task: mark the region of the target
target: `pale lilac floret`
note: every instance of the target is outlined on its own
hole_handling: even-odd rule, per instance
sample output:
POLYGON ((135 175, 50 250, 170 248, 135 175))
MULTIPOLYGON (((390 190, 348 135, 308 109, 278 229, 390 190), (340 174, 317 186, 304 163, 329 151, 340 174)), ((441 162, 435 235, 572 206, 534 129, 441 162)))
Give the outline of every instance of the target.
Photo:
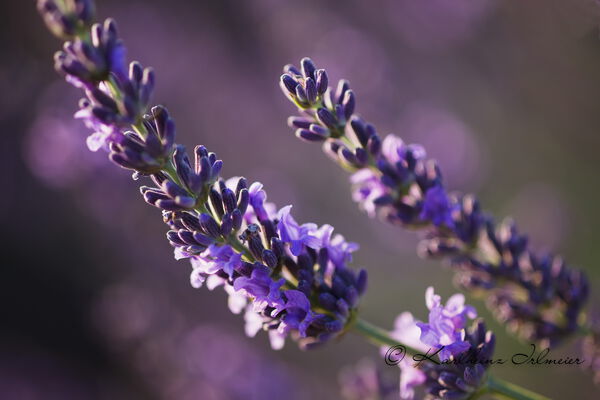
POLYGON ((281 306, 276 307, 276 308, 272 315, 274 317, 285 310, 286 312, 277 330, 282 334, 286 334, 292 330, 297 329, 302 337, 306 337, 306 330, 315 319, 315 315, 311 311, 311 305, 305 294, 297 290, 285 290, 286 303, 281 306))
MULTIPOLYGON (((425 352, 430 348, 420 340, 421 330, 416 324, 418 322, 410 312, 403 312, 395 319, 394 326, 394 330, 390 333, 390 337, 400 342, 417 350, 425 352)), ((387 347, 380 348, 382 357, 388 349, 387 347)))
POLYGON ((200 269, 198 268, 193 268, 191 273, 190 276, 190 282, 192 287, 195 288, 199 288, 202 286, 206 279, 204 275, 200 269))
POLYGON ((372 218, 376 215, 377 206, 374 202, 379 198, 389 193, 388 190, 379 177, 371 170, 366 168, 358 171, 351 176, 350 180, 353 185, 353 191, 352 196, 354 201, 358 202, 363 210, 372 218))
MULTIPOLYGON (((396 319, 394 325, 394 330, 390 332, 390 336, 400 342, 415 349, 426 353, 430 348, 420 340, 420 330, 415 319, 410 312, 402 312, 396 319)), ((404 357, 398 365, 400 369, 400 399, 414 399, 414 388, 424 383, 426 379, 426 374, 421 370, 414 367, 415 363, 408 357, 404 357)), ((381 347, 381 355, 384 356, 389 349, 386 347, 381 347)))
POLYGON ((221 245, 213 244, 198 256, 191 257, 191 261, 194 268, 205 274, 213 274, 220 270, 224 270, 231 278, 235 269, 241 265, 241 254, 236 252, 228 245, 221 245))
MULTIPOLYGON (((253 310, 252 306, 247 307, 244 315, 245 325, 245 332, 248 337, 254 337, 258 332, 264 328, 265 324, 269 322, 265 317, 253 310)), ((277 329, 269 329, 268 334, 272 350, 279 350, 283 348, 285 343, 285 334, 280 333, 277 329)))
POLYGON ((410 400, 414 399, 415 392, 414 388, 423 384, 424 384, 427 378, 425 373, 421 370, 415 367, 414 361, 405 358, 399 362, 399 366, 401 370, 400 379, 400 398, 406 400, 410 400))
POLYGON ((264 310, 267 306, 275 308, 283 306, 283 301, 280 288, 285 282, 284 278, 274 281, 270 276, 270 269, 259 267, 252 271, 251 277, 247 277, 243 276, 238 278, 234 281, 233 286, 236 291, 240 291, 254 298, 253 304, 254 310, 258 312, 264 310))
POLYGON ((252 210, 248 209, 245 216, 246 222, 253 222, 253 216, 260 221, 270 220, 274 218, 277 212, 276 207, 273 203, 266 202, 267 197, 266 192, 262 190, 263 186, 260 182, 255 182, 248 188, 249 196, 249 202, 252 210))
POLYGON ((395 164, 406 159, 409 152, 411 157, 416 160, 424 159, 426 156, 426 152, 423 146, 416 144, 412 144, 406 145, 397 135, 389 134, 383 139, 381 151, 383 156, 392 164, 395 164))
POLYGON ((346 242, 343 236, 339 234, 333 235, 334 228, 331 225, 325 224, 318 229, 314 234, 321 242, 319 248, 326 248, 328 251, 329 259, 337 266, 341 267, 352 261, 352 252, 353 252, 359 249, 359 244, 352 242, 346 242))
POLYGON ((381 151, 382 153, 390 163, 395 164, 403 158, 403 153, 404 143, 401 138, 393 134, 389 134, 383 139, 381 147, 381 151))
MULTIPOLYGON (((464 304, 464 295, 456 294, 450 297, 444 306, 440 296, 435 294, 432 286, 426 290, 426 304, 429 311, 429 323, 424 323, 416 320, 410 312, 404 312, 395 319, 394 330, 389 333, 391 337, 402 343, 426 354, 434 354, 440 347, 444 347, 438 354, 440 360, 444 361, 469 349, 471 344, 464 340, 463 334, 467 319, 472 319, 476 317, 476 311, 472 306, 464 304)), ((414 387, 424 383, 427 375, 420 369, 416 368, 410 358, 405 358, 398 364, 401 370, 400 387, 400 399, 414 399, 414 387)), ((381 348, 382 356, 389 348, 381 348)))
POLYGON ((439 353, 440 360, 446 360, 463 352, 469 348, 470 344, 464 340, 464 329, 468 319, 473 319, 477 315, 475 309, 471 306, 464 304, 464 296, 461 294, 454 294, 447 302, 446 306, 442 305, 440 296, 435 294, 433 288, 429 287, 426 292, 426 303, 429 310, 429 316, 428 323, 417 322, 417 326, 421 329, 421 333, 420 340, 424 343, 435 348, 444 347, 439 353))
POLYGON ((89 150, 95 152, 101 149, 108 150, 110 142, 119 142, 123 136, 122 132, 114 126, 105 125, 96 119, 89 108, 83 108, 74 114, 74 117, 83 121, 85 126, 95 132, 88 136, 86 143, 89 150))
POLYGON ((298 224, 291 215, 290 211, 292 207, 291 205, 281 208, 278 214, 278 230, 282 241, 285 242, 290 243, 290 250, 293 255, 297 256, 303 251, 304 246, 315 249, 319 248, 320 240, 315 235, 317 228, 316 224, 309 223, 301 225, 298 224))

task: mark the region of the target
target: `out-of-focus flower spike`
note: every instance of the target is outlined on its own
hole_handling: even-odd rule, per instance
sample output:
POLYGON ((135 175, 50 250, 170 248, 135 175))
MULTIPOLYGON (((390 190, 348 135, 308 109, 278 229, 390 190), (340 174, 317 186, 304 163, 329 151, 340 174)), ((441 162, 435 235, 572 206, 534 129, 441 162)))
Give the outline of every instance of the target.
POLYGON ((94 16, 94 4, 92 0, 38 0, 37 5, 38 11, 42 16, 49 30, 55 35, 63 39, 70 39, 79 34, 83 33, 88 28, 92 21, 94 16))

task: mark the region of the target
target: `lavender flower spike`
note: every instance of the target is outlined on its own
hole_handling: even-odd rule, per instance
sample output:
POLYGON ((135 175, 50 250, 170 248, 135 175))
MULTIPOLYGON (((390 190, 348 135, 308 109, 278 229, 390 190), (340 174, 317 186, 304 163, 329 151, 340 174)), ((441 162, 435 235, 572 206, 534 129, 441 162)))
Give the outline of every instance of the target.
POLYGON ((405 399, 413 399, 417 388, 423 387, 426 393, 426 399, 467 399, 477 391, 483 383, 487 368, 492 357, 495 345, 495 337, 491 331, 486 331, 485 324, 481 321, 474 322, 470 329, 467 329, 467 320, 476 317, 474 307, 464 304, 464 295, 456 294, 450 297, 444 307, 439 296, 434 294, 433 288, 429 287, 426 292, 426 301, 429 312, 429 323, 417 322, 410 313, 403 313, 397 318, 394 331, 390 333, 391 337, 400 339, 426 354, 437 354, 442 363, 424 362, 416 363, 407 357, 398 364, 401 370, 400 381, 400 398, 405 399))
MULTIPOLYGON (((196 146, 193 158, 175 140, 176 133, 174 121, 163 106, 148 107, 155 80, 151 69, 144 69, 136 62, 130 63, 129 74, 125 72, 125 47, 118 37, 115 22, 109 19, 103 25, 95 24, 87 30, 75 30, 70 40, 56 57, 57 70, 66 75, 67 81, 84 90, 86 96, 76 116, 95 132, 90 140, 93 150, 104 149, 112 162, 133 172, 133 179, 145 179, 149 184, 139 189, 147 203, 161 210, 163 219, 170 229, 166 235, 176 259, 189 258, 192 268, 189 281, 194 288, 206 286, 210 291, 221 286, 229 296, 228 306, 233 313, 244 313, 247 335, 253 336, 260 330, 268 331, 272 347, 279 350, 287 339, 293 339, 305 350, 341 336, 350 328, 373 339, 382 337, 357 316, 358 303, 367 286, 367 273, 363 270, 356 272, 348 267, 357 244, 347 242, 328 225, 298 224, 291 214, 291 205, 279 209, 266 201, 267 195, 259 182, 249 184, 243 177, 221 179, 222 160, 203 146, 196 146)), ((309 125, 313 132, 333 138, 342 136, 339 128, 349 120, 354 109, 354 97, 346 82, 341 82, 335 95, 328 89, 326 72, 316 69, 310 60, 303 60, 301 72, 292 67, 288 68, 290 75, 281 81, 300 106, 308 108, 322 104, 334 111, 322 112, 320 118, 328 124, 329 131, 309 125)), ((444 306, 432 292, 428 295, 431 314, 428 324, 421 325, 424 337, 441 345, 469 342, 469 351, 475 346, 489 350, 493 344, 490 335, 482 336, 482 329, 467 334, 460 327, 474 314, 459 297, 454 297, 444 306)), ((477 371, 427 369, 424 373, 432 394, 444 399, 449 394, 470 394, 484 375, 477 371)), ((74 17, 73 26, 89 27, 88 2, 63 0, 60 7, 39 7, 44 19, 64 21, 74 17)), ((352 152, 335 144, 331 146, 350 166, 365 165, 381 146, 377 140, 363 137, 370 150, 352 152)), ((430 206, 434 213, 445 205, 436 197, 430 206)), ((451 360, 461 350, 455 346, 449 356, 451 360)), ((53 30, 61 37, 65 30, 53 30)), ((411 153, 413 158, 418 156, 416 149, 411 153)))
MULTIPOLYGON (((75 116, 96 132, 87 140, 91 150, 105 149, 113 163, 134 172, 134 178, 145 178, 153 184, 140 188, 144 201, 162 210, 163 220, 168 226, 167 239, 174 248, 176 259, 189 258, 192 264, 191 285, 197 288, 205 285, 212 289, 222 285, 230 297, 229 305, 232 312, 245 314, 246 331, 250 336, 262 329, 268 331, 273 348, 281 348, 286 337, 292 337, 304 349, 327 341, 341 334, 354 318, 359 298, 366 290, 366 272, 353 272, 347 265, 357 245, 345 242, 340 235, 331 237, 333 228, 327 225, 320 228, 314 224, 298 225, 291 214, 291 205, 276 211, 273 205, 265 204, 266 196, 260 183, 249 185, 243 177, 224 180, 220 177, 222 161, 203 146, 196 146, 192 162, 184 147, 175 142, 175 123, 163 106, 148 107, 154 84, 152 69, 143 69, 139 63, 131 62, 128 75, 124 73, 125 47, 117 35, 115 21, 107 20, 104 25, 93 24, 87 33, 78 27, 89 27, 90 2, 73 0, 60 3, 60 8, 53 1, 40 2, 40 11, 54 32, 61 36, 68 33, 72 39, 56 57, 58 70, 66 76, 68 81, 84 89, 86 96, 75 116), (56 21, 62 22, 61 29, 56 28, 56 21)), ((323 83, 323 73, 314 74, 315 81, 306 83, 306 99, 314 99, 323 83)))
POLYGON ((462 289, 486 295, 488 306, 499 320, 526 340, 541 342, 546 345, 555 345, 577 331, 588 295, 588 281, 581 271, 568 267, 560 257, 535 253, 529 248, 526 236, 519 233, 513 222, 507 221, 497 225, 489 215, 482 212, 475 196, 447 192, 438 163, 426 157, 425 149, 418 145, 406 144, 395 135, 389 135, 382 141, 373 126, 354 114, 356 100, 348 82, 341 79, 336 90, 320 88, 314 98, 303 97, 314 71, 321 71, 306 57, 302 62, 301 71, 292 66, 286 66, 281 80, 284 93, 298 108, 300 115, 288 118, 288 125, 296 129, 296 135, 305 140, 322 142, 324 152, 337 163, 352 173, 353 199, 372 217, 376 215, 388 222, 402 227, 421 230, 425 236, 418 249, 422 256, 443 258, 456 272, 455 281, 462 289))

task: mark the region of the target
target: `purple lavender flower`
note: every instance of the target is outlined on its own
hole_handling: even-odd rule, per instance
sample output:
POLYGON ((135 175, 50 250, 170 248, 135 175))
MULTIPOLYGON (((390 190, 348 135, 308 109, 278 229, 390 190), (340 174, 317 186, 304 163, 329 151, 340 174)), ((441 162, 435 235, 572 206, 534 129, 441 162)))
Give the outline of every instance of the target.
POLYGON ((309 141, 318 138, 323 144, 323 151, 337 163, 352 173, 353 199, 372 217, 376 215, 390 223, 412 229, 422 229, 425 238, 419 245, 419 253, 424 256, 444 258, 456 272, 456 281, 459 286, 475 293, 485 293, 488 306, 499 320, 526 340, 538 341, 546 345, 555 345, 578 330, 578 324, 588 296, 588 284, 583 272, 568 267, 560 257, 535 254, 527 245, 527 240, 509 220, 497 225, 490 216, 482 212, 474 196, 451 192, 445 188, 440 170, 436 162, 426 158, 425 150, 420 145, 406 144, 395 135, 388 135, 382 142, 373 126, 354 114, 355 97, 347 81, 341 79, 335 91, 331 88, 319 92, 314 100, 300 96, 296 88, 305 88, 305 82, 317 69, 310 59, 304 58, 301 71, 292 66, 286 66, 281 81, 284 92, 298 108, 300 115, 288 118, 288 124, 297 130, 296 135, 309 141), (544 312, 549 306, 557 312, 551 313, 544 312))
POLYGON ((464 329, 467 318, 472 319, 477 315, 475 309, 471 306, 464 306, 464 296, 461 294, 456 294, 450 297, 445 307, 441 303, 440 296, 434 294, 434 287, 429 287, 426 292, 426 303, 429 310, 429 319, 428 323, 417 322, 417 325, 421 330, 420 340, 427 345, 436 348, 443 348, 439 353, 440 360, 444 361, 463 352, 469 348, 469 343, 463 340, 460 333, 464 329))
POLYGON ((400 362, 399 366, 401 371, 400 376, 400 399, 413 399, 415 395, 415 388, 424 384, 427 379, 426 373, 420 369, 415 367, 413 362, 405 358, 400 362))
MULTIPOLYGON (((222 286, 229 296, 229 308, 236 314, 245 310, 248 333, 253 335, 260 329, 268 330, 274 348, 281 348, 286 337, 293 337, 304 348, 311 347, 339 335, 353 318, 360 295, 366 290, 366 271, 355 273, 346 266, 356 245, 346 242, 341 235, 332 236, 333 227, 327 225, 321 228, 314 224, 298 224, 290 213, 291 205, 277 211, 273 205, 265 204, 266 195, 259 182, 249 186, 244 178, 220 179, 222 161, 202 145, 194 148, 194 161, 190 160, 184 147, 175 143, 175 123, 163 106, 152 107, 150 115, 146 114, 154 82, 152 70, 135 63, 130 64, 129 74, 125 74, 125 47, 118 37, 115 22, 109 19, 103 25, 92 25, 89 32, 74 30, 72 39, 56 57, 56 68, 67 77, 68 81, 85 90, 86 98, 80 102, 80 111, 75 115, 96 132, 88 141, 92 150, 103 148, 109 152, 109 158, 119 166, 134 171, 134 179, 149 178, 154 185, 139 188, 145 201, 162 210, 164 222, 170 227, 167 238, 175 250, 175 259, 189 258, 192 265, 190 284, 197 289, 205 284, 211 289, 222 286)), ((39 7, 45 20, 76 18, 74 27, 88 26, 86 10, 87 2, 72 0, 64 3, 66 8, 47 6, 39 7)), ((310 63, 305 63, 303 72, 305 77, 298 91, 303 101, 314 103, 327 85, 327 78, 323 71, 310 71, 310 63)))
POLYGON ((399 362, 400 371, 400 398, 405 399, 414 399, 415 389, 423 385, 428 399, 465 399, 472 395, 483 382, 485 372, 493 353, 495 342, 493 333, 485 330, 485 325, 480 321, 474 323, 471 329, 467 330, 467 320, 477 317, 473 306, 464 304, 464 296, 456 293, 447 300, 446 305, 442 305, 440 296, 435 295, 433 287, 429 287, 426 292, 426 304, 429 310, 429 323, 417 322, 409 312, 402 313, 396 320, 395 329, 389 335, 426 354, 437 354, 440 360, 447 363, 416 363, 406 357, 399 362))
POLYGON ((320 243, 319 238, 318 238, 312 234, 318 230, 315 224, 304 224, 301 226, 294 220, 290 213, 291 207, 293 206, 286 206, 279 211, 278 216, 278 228, 282 241, 291 243, 291 253, 296 256, 302 252, 305 246, 314 249, 318 248, 320 243))
POLYGON ((452 212, 453 208, 447 194, 442 186, 435 186, 426 190, 420 218, 426 221, 431 221, 436 226, 444 226, 452 228, 454 224, 452 217, 452 212))

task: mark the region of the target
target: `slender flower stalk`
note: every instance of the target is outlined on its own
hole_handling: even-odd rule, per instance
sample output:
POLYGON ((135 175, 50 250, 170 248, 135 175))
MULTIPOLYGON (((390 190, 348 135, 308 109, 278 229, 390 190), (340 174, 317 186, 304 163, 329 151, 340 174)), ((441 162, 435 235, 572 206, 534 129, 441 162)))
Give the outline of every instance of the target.
POLYGON ((291 65, 286 66, 280 80, 282 91, 298 108, 300 115, 290 117, 287 122, 295 131, 296 136, 305 141, 322 143, 323 151, 337 163, 352 173, 353 197, 370 217, 377 216, 390 223, 409 229, 422 231, 424 236, 418 250, 422 256, 444 259, 456 271, 455 280, 458 286, 472 293, 485 296, 488 306, 499 320, 525 340, 539 342, 552 347, 578 331, 588 295, 588 281, 581 271, 568 267, 560 256, 535 254, 528 246, 527 237, 518 231, 514 222, 507 220, 499 224, 482 211, 475 197, 455 192, 448 193, 443 181, 440 169, 435 161, 427 158, 423 146, 407 144, 392 134, 381 140, 374 127, 355 114, 356 97, 347 80, 340 80, 335 90, 328 86, 328 79, 325 70, 317 68, 309 58, 303 58, 299 69, 291 65))
MULTIPOLYGON (((193 266, 189 281, 193 287, 223 288, 229 294, 229 307, 233 313, 244 313, 247 335, 254 336, 260 329, 268 331, 273 349, 282 348, 285 338, 293 338, 303 348, 311 348, 353 330, 378 344, 402 344, 386 332, 356 318, 359 298, 366 291, 367 275, 364 270, 356 272, 348 267, 357 244, 347 242, 328 225, 300 224, 292 217, 290 205, 279 209, 266 201, 267 196, 260 183, 249 184, 244 178, 236 177, 226 180, 219 177, 223 162, 203 146, 195 147, 192 161, 183 147, 175 142, 175 123, 163 106, 148 107, 155 81, 152 70, 132 61, 127 72, 125 50, 113 20, 91 25, 91 1, 75 0, 39 0, 39 9, 51 31, 67 41, 55 57, 55 67, 72 84, 84 90, 86 97, 80 103, 80 110, 74 115, 95 132, 88 139, 88 147, 93 151, 104 149, 112 162, 133 172, 133 178, 150 180, 152 185, 139 188, 144 200, 162 211, 163 220, 169 227, 167 238, 173 247, 177 259, 188 258, 193 266)), ((474 317, 474 311, 455 296, 443 307, 439 298, 430 291, 427 302, 431 312, 429 322, 417 325, 422 333, 420 340, 433 345, 449 346, 447 353, 441 353, 441 357, 456 357, 480 345, 493 347, 493 336, 479 325, 472 333, 465 333, 465 319, 474 317)), ((483 373, 479 371, 464 385, 454 382, 441 381, 441 372, 433 365, 427 365, 426 378, 435 380, 428 383, 433 398, 445 398, 449 386, 460 391, 460 395, 472 394, 483 381, 483 373)), ((306 64, 304 72, 315 80, 296 92, 298 105, 314 104, 323 94, 328 82, 324 71, 309 71, 311 64, 306 64)), ((523 395, 527 391, 514 387, 513 398, 538 399, 542 397, 523 395)), ((494 393, 508 393, 506 384, 494 379, 494 393)), ((344 95, 343 107, 353 108, 353 96, 344 95)), ((336 118, 349 118, 348 111, 343 109, 336 118)), ((371 141, 373 150, 379 145, 371 141)), ((313 127, 312 131, 326 132, 313 127)))

